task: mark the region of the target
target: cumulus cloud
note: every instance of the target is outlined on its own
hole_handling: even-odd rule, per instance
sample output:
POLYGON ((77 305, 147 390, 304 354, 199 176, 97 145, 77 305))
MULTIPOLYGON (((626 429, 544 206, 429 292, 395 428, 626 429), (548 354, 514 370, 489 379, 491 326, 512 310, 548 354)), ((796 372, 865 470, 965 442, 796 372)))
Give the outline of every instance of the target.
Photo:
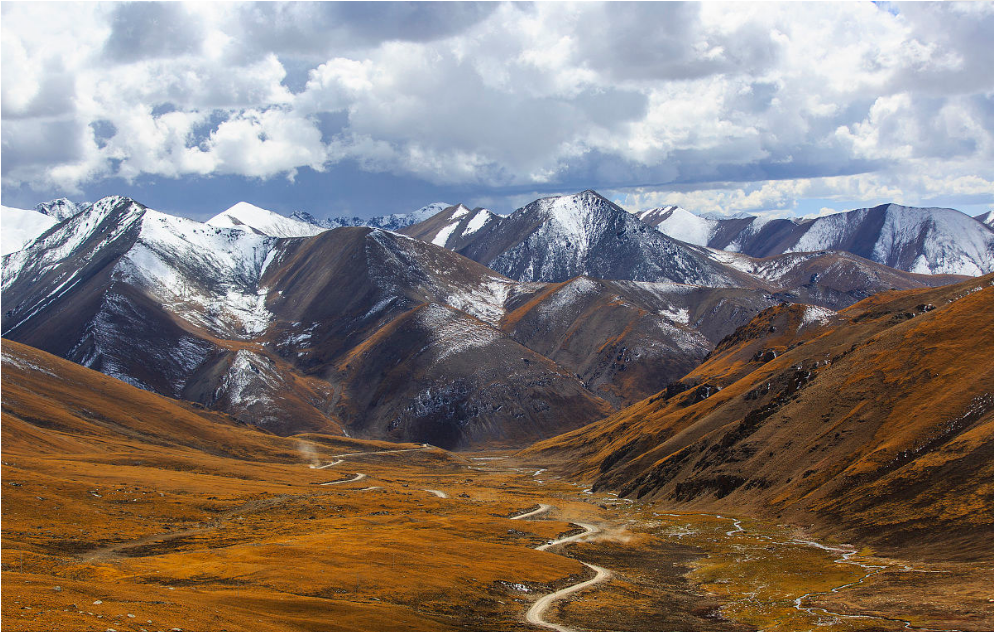
POLYGON ((3 186, 71 191, 102 178, 234 175, 254 179, 293 178, 302 168, 320 172, 348 160, 363 169, 443 185, 480 188, 483 196, 520 196, 524 192, 608 188, 637 207, 677 202, 694 210, 721 212, 792 211, 801 197, 891 197, 913 203, 945 194, 992 198, 993 21, 991 3, 895 5, 890 11, 870 3, 777 4, 603 3, 151 3, 99 4, 3 3, 2 28, 3 186))

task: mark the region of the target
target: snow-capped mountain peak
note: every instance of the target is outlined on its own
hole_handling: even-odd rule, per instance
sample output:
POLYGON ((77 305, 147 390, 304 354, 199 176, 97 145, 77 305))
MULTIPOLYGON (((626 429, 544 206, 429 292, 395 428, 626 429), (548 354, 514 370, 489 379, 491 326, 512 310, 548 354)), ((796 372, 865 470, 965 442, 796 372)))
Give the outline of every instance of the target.
POLYGON ((975 219, 991 229, 995 228, 995 210, 991 210, 986 213, 981 214, 974 217, 975 219))
POLYGON ((790 253, 836 250, 845 251, 897 269, 924 274, 955 274, 975 276, 993 271, 992 232, 979 225, 985 218, 973 218, 954 209, 908 207, 893 203, 811 218, 783 218, 766 215, 717 219, 702 217, 673 206, 637 213, 636 217, 670 237, 690 243, 761 258, 790 253))
POLYGON ((312 236, 321 232, 326 229, 314 224, 287 217, 275 212, 267 210, 244 201, 238 203, 208 220, 206 224, 222 228, 234 228, 263 235, 282 238, 312 236))
POLYGON ((44 203, 39 204, 35 207, 35 211, 51 217, 59 221, 63 221, 85 210, 89 209, 92 205, 88 202, 76 203, 68 199, 63 197, 44 203))
POLYGON ((700 246, 707 246, 719 224, 718 220, 702 217, 679 206, 672 205, 634 213, 640 220, 656 228, 661 232, 675 239, 700 246))
POLYGON ((895 203, 830 215, 798 224, 806 230, 785 252, 803 252, 819 250, 847 250, 888 266, 923 274, 957 274, 975 276, 992 272, 992 235, 979 226, 974 219, 955 209, 907 207, 895 203))
POLYGON ((302 211, 298 211, 292 214, 291 218, 302 222, 327 229, 349 226, 365 226, 396 231, 428 219, 452 205, 446 203, 436 202, 409 213, 397 213, 366 218, 354 217, 335 217, 319 220, 313 214, 302 211))

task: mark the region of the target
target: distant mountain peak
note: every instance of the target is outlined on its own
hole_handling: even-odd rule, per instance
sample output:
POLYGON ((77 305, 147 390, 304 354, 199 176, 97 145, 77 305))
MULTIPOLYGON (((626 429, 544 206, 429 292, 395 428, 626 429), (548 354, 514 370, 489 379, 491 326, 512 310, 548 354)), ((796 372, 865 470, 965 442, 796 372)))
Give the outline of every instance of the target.
POLYGON ((54 218, 58 221, 62 221, 79 213, 90 208, 93 205, 87 202, 79 203, 74 202, 65 197, 61 197, 44 203, 38 204, 35 208, 36 211, 54 218))
POLYGON ((973 217, 984 225, 991 229, 995 228, 995 210, 991 210, 989 211, 973 217))
POLYGON ((321 226, 282 215, 247 202, 241 201, 208 220, 206 224, 221 228, 234 228, 268 236, 281 238, 311 236, 325 230, 321 226))

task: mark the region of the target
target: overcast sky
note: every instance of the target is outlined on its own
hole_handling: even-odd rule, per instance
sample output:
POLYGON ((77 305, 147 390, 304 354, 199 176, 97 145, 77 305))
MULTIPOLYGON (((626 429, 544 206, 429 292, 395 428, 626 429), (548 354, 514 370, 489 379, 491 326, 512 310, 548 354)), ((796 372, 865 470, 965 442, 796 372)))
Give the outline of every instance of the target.
POLYGON ((608 3, 470 4, 452 3, 37 3, 4 1, 2 10, 2 204, 25 208, 56 197, 90 201, 109 194, 129 195, 153 208, 204 219, 242 199, 284 213, 303 209, 320 217, 409 211, 434 201, 486 206, 503 214, 541 196, 594 188, 632 210, 676 203, 697 212, 811 214, 894 201, 911 205, 952 206, 976 215, 993 207, 993 3, 869 3, 608 3))

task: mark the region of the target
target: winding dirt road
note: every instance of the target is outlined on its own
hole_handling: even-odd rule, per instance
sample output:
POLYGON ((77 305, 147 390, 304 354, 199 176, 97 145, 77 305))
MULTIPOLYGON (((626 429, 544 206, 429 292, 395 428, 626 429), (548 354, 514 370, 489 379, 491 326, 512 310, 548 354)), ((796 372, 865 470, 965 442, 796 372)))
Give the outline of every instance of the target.
POLYGON ((533 604, 526 614, 526 619, 529 623, 559 632, 577 632, 572 628, 547 621, 543 617, 544 612, 556 601, 566 596, 610 579, 612 575, 610 571, 602 567, 584 562, 581 563, 596 572, 595 577, 580 583, 572 585, 558 591, 545 595, 533 604))
POLYGON ((528 518, 549 511, 553 506, 545 504, 540 504, 538 508, 534 510, 530 511, 511 517, 510 519, 515 520, 528 518))
MULTIPOLYGON (((526 614, 526 619, 528 623, 560 632, 576 632, 575 629, 545 620, 543 616, 552 604, 568 595, 585 589, 608 580, 612 577, 611 571, 602 567, 585 562, 580 562, 585 566, 595 572, 595 576, 589 579, 542 596, 530 607, 526 614)), ((574 542, 600 532, 598 527, 586 523, 574 522, 574 524, 585 530, 581 533, 557 539, 535 547, 535 550, 544 551, 553 547, 574 542)), ((538 508, 512 517, 513 520, 529 518, 548 512, 553 506, 541 503, 538 508)))
POLYGON ((353 482, 357 482, 366 478, 368 476, 364 473, 356 473, 353 478, 340 480, 321 483, 318 483, 318 485, 323 486, 335 485, 349 483, 353 482))

